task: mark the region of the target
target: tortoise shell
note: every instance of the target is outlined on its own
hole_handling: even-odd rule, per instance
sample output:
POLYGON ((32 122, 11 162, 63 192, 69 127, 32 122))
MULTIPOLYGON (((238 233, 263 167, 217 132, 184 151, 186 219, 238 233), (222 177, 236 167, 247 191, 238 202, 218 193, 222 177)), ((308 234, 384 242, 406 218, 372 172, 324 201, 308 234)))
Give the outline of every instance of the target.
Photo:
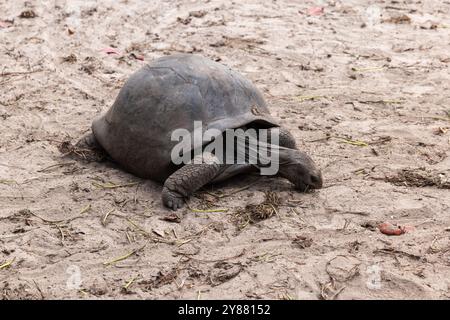
POLYGON ((183 128, 192 133, 194 129, 194 121, 201 121, 204 130, 214 128, 222 132, 227 129, 232 129, 250 125, 259 128, 266 128, 278 126, 275 120, 271 117, 266 103, 261 93, 250 81, 228 67, 201 56, 188 54, 178 54, 160 58, 145 66, 130 76, 120 91, 113 105, 105 114, 98 117, 93 121, 92 128, 95 138, 113 159, 128 171, 140 177, 162 182, 178 168, 171 161, 172 148, 180 141, 172 141, 171 137, 173 130, 183 128))

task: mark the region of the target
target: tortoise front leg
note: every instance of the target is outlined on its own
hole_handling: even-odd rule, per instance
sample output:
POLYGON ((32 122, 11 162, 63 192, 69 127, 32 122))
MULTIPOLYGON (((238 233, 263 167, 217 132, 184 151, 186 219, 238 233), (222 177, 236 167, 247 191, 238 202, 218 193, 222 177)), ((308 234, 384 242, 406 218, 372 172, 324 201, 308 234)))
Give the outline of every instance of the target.
POLYGON ((78 141, 72 148, 70 155, 75 158, 84 160, 101 162, 108 158, 108 154, 98 142, 95 137, 93 133, 88 133, 78 140, 78 141))
POLYGON ((176 210, 184 205, 184 200, 196 191, 213 180, 222 170, 226 166, 223 164, 219 164, 215 162, 208 161, 208 163, 203 162, 198 164, 192 163, 187 164, 175 172, 165 181, 162 192, 162 201, 165 206, 170 208, 176 210))

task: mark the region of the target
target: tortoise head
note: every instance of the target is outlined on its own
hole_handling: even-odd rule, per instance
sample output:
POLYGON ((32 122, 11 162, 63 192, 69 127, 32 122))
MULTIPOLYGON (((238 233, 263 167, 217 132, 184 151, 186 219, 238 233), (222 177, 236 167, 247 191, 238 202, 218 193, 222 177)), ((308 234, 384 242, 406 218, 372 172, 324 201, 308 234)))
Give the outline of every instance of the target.
POLYGON ((323 185, 323 181, 321 172, 309 155, 299 150, 294 149, 282 148, 280 151, 280 158, 279 175, 287 179, 294 184, 296 188, 304 192, 310 189, 320 189, 323 185))

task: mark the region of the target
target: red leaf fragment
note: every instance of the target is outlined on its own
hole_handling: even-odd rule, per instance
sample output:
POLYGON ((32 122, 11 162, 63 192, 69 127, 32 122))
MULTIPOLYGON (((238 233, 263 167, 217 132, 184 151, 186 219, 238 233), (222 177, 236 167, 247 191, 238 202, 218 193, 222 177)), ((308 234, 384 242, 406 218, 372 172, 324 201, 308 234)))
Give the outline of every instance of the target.
POLYGON ((309 15, 314 16, 318 16, 324 14, 324 7, 312 7, 310 8, 309 8, 307 12, 308 14, 309 15))
POLYGON ((378 229, 379 227, 380 232, 386 235, 397 235, 395 236, 401 235, 407 232, 412 230, 412 227, 402 226, 397 226, 392 224, 388 222, 383 223, 379 224, 378 229))
POLYGON ((137 54, 133 52, 131 54, 130 52, 130 57, 131 57, 138 60, 144 61, 144 56, 139 54, 137 54))
POLYGON ((110 54, 118 54, 119 56, 120 52, 115 48, 111 47, 108 47, 101 49, 101 51, 109 55, 110 54))
POLYGON ((5 28, 7 28, 13 25, 13 21, 9 20, 0 20, 0 29, 5 28))

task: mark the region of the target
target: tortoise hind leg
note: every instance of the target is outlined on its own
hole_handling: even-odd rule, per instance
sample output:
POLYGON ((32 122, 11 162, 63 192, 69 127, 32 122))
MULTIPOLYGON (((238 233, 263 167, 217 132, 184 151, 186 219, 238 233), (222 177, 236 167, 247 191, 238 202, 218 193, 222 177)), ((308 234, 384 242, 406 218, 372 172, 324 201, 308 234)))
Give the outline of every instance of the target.
POLYGON ((98 142, 93 134, 94 133, 88 133, 78 140, 78 141, 75 145, 76 147, 88 149, 100 149, 102 148, 98 142))
POLYGON ((94 133, 88 133, 78 140, 78 141, 74 146, 69 142, 64 142, 60 145, 59 150, 66 155, 70 156, 76 159, 86 160, 92 162, 92 161, 99 162, 103 161, 108 158, 108 154, 106 152, 98 142, 93 134, 94 133))

